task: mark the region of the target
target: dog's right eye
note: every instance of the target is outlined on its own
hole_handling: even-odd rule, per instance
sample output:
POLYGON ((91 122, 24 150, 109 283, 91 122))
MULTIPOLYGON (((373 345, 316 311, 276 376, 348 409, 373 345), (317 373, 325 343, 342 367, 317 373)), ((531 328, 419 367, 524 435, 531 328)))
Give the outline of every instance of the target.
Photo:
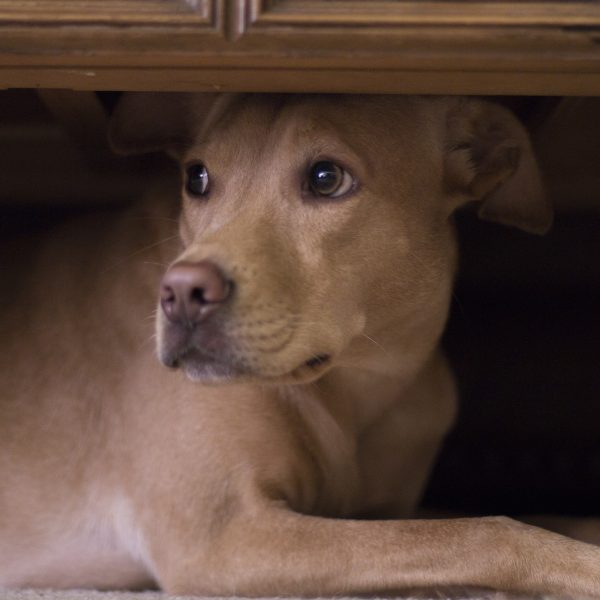
POLYGON ((186 172, 186 182, 185 187, 187 192, 192 196, 203 196, 207 194, 209 181, 208 172, 205 166, 200 163, 199 163, 188 166, 186 172))
POLYGON ((335 163, 327 160, 321 160, 311 166, 308 175, 308 186, 311 192, 317 197, 338 198, 343 196, 352 190, 355 185, 355 181, 350 173, 335 163))

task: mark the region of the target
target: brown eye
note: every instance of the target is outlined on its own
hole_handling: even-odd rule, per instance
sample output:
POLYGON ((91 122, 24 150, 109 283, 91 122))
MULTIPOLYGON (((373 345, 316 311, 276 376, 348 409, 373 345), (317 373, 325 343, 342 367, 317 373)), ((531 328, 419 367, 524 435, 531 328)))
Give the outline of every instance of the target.
POLYGON ((203 196, 207 194, 209 185, 209 181, 208 172, 205 166, 201 163, 197 163, 189 166, 186 170, 186 180, 185 187, 188 194, 192 196, 203 196))
POLYGON ((340 197, 350 191, 354 185, 354 179, 347 171, 332 161, 319 161, 311 166, 308 175, 308 184, 310 189, 316 196, 320 196, 332 198, 340 197))

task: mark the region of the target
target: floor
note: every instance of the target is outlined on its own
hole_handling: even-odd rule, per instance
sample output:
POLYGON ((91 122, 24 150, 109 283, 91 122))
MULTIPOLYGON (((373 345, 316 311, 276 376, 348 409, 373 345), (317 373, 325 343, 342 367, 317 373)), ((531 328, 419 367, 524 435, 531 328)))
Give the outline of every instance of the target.
MULTIPOLYGON (((159 592, 108 592, 86 591, 87 590, 58 592, 35 590, 23 590, 21 591, 0 591, 0 600, 167 600, 168 596, 159 592)), ((469 594, 462 594, 449 596, 444 593, 429 595, 394 597, 398 600, 559 600, 549 596, 539 596, 535 598, 505 594, 497 592, 473 592, 469 594)), ((339 598, 336 600, 359 600, 359 598, 339 598)), ((192 597, 178 597, 178 600, 192 600, 192 597)))

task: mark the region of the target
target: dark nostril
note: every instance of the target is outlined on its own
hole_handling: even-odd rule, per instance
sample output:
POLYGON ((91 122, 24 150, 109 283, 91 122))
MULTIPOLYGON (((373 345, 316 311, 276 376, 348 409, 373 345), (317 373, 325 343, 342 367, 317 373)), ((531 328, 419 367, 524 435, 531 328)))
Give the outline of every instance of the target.
POLYGON ((191 295, 191 300, 200 304, 206 304, 207 302, 205 298, 204 290, 205 289, 196 287, 197 288, 193 288, 191 295))
POLYGON ((171 287, 167 285, 163 285, 162 287, 161 285, 161 299, 162 301, 171 303, 175 301, 176 297, 175 293, 171 287))
POLYGON ((160 302, 163 309, 167 317, 171 318, 175 310, 176 300, 176 295, 174 291, 170 286, 166 285, 162 285, 160 291, 160 302))
POLYGON ((163 311, 168 320, 174 322, 180 322, 189 321, 188 312, 175 291, 169 286, 161 286, 160 303, 163 311))

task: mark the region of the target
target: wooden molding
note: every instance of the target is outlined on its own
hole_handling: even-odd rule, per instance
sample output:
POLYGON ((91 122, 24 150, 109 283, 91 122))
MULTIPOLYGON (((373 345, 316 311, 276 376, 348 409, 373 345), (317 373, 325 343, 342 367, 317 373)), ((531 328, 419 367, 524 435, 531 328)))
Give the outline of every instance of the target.
POLYGON ((600 25, 600 6, 597 2, 543 1, 532 2, 519 0, 510 2, 489 1, 485 2, 464 0, 456 2, 445 2, 391 0, 362 2, 349 0, 250 0, 247 21, 253 25, 270 26, 294 26, 300 24, 314 26, 341 26, 348 27, 426 25, 451 26, 596 26, 600 25))
POLYGON ((600 95, 600 2, 450 1, 257 0, 0 0, 0 87, 65 87, 82 90, 126 89, 130 90, 167 89, 250 91, 280 91, 587 95, 600 95))
POLYGON ((127 90, 142 91, 161 90, 176 91, 223 92, 227 91, 305 93, 370 93, 484 95, 521 95, 600 96, 600 73, 581 74, 564 72, 540 73, 470 71, 461 73, 419 71, 347 69, 284 69, 180 68, 174 69, 108 68, 78 69, 27 68, 10 70, 0 69, 0 81, 10 81, 13 88, 64 88, 78 90, 127 90))
POLYGON ((176 25, 214 27, 218 11, 217 2, 210 0, 1 0, 0 4, 0 25, 52 25, 73 26, 81 25, 134 26, 172 26, 176 25))

